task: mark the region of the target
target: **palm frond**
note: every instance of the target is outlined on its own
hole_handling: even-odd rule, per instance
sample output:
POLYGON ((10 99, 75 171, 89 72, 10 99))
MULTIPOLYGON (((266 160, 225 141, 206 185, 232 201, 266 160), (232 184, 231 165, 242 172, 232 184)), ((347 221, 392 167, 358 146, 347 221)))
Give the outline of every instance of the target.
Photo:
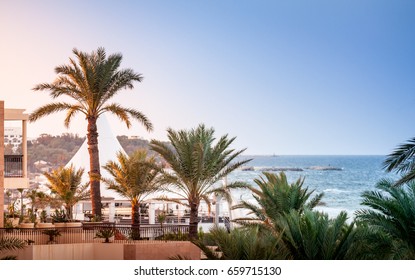
POLYGON ((393 241, 390 253, 392 258, 410 258, 415 255, 415 207, 414 203, 415 199, 415 182, 411 182, 398 186, 391 180, 384 179, 379 181, 376 186, 377 190, 367 191, 362 194, 363 200, 361 204, 370 208, 363 209, 356 211, 356 218, 358 222, 364 223, 378 232, 390 236, 393 241))
POLYGON ((11 250, 15 250, 22 249, 27 246, 26 245, 24 241, 14 237, 0 237, 0 252, 8 251, 11 250))
POLYGON ((41 118, 57 112, 69 110, 77 110, 83 113, 85 113, 79 106, 70 104, 71 103, 60 102, 56 102, 58 103, 51 103, 40 107, 33 112, 29 115, 29 121, 33 122, 36 121, 41 118))
POLYGON ((130 118, 133 118, 141 123, 148 131, 152 131, 153 127, 152 123, 149 120, 144 114, 137 110, 130 108, 126 108, 121 106, 121 105, 114 103, 103 106, 100 110, 99 114, 106 112, 110 112, 117 116, 120 120, 126 124, 127 128, 131 128, 131 123, 130 118))
POLYGON ((413 138, 404 143, 400 145, 390 154, 389 154, 384 162, 384 167, 388 172, 395 171, 399 173, 406 172, 414 169, 415 165, 415 138, 413 138))

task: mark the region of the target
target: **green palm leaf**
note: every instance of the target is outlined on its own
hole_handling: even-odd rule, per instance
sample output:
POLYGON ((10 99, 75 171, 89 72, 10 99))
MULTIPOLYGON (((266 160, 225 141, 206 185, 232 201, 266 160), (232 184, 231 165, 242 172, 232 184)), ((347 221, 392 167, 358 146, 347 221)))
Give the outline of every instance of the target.
POLYGON ((356 211, 356 216, 358 221, 365 223, 374 230, 391 237, 391 241, 384 251, 391 251, 391 258, 402 259, 412 259, 415 255, 415 182, 412 181, 406 184, 397 186, 394 181, 385 179, 378 182, 376 186, 377 190, 364 192, 362 196, 363 198, 362 205, 370 207, 356 211))

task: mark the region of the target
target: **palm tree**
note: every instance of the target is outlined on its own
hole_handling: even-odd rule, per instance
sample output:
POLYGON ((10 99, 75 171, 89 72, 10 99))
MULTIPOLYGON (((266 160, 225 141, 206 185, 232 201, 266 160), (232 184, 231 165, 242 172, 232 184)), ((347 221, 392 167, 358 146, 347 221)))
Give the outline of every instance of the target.
POLYGON ((300 214, 306 209, 312 209, 321 203, 323 193, 318 194, 310 199, 314 191, 310 191, 303 187, 304 179, 300 177, 297 181, 290 184, 284 172, 280 172, 279 174, 263 172, 263 176, 254 180, 256 186, 246 185, 239 185, 238 188, 243 188, 247 189, 253 194, 256 204, 242 200, 241 202, 233 207, 235 209, 246 209, 250 211, 249 214, 254 216, 240 218, 235 220, 236 222, 247 225, 250 224, 258 224, 273 229, 278 225, 278 219, 283 215, 289 213, 292 209, 300 214))
POLYGON ((334 219, 329 218, 327 214, 306 209, 302 215, 298 211, 292 210, 288 213, 285 213, 283 218, 279 220, 280 224, 278 228, 282 228, 282 238, 290 252, 293 259, 312 260, 331 260, 352 259, 354 255, 353 247, 355 239, 355 232, 354 223, 347 225, 347 214, 343 211, 334 219))
POLYGON ((41 118, 60 111, 66 111, 66 117, 64 121, 65 127, 69 127, 71 121, 76 114, 80 113, 84 115, 87 121, 87 139, 90 162, 90 188, 92 204, 92 213, 100 218, 101 214, 100 173, 100 166, 98 144, 98 140, 97 119, 105 112, 109 112, 115 115, 129 127, 131 126, 130 118, 133 118, 142 123, 147 130, 152 130, 152 125, 145 115, 135 109, 123 107, 116 103, 110 103, 110 100, 119 92, 123 89, 133 89, 133 82, 142 82, 142 75, 134 72, 132 69, 119 69, 122 59, 122 54, 114 54, 107 56, 104 48, 99 48, 91 54, 72 49, 77 61, 71 58, 69 65, 56 66, 55 71, 58 76, 53 83, 43 83, 35 86, 33 90, 38 91, 49 91, 51 98, 68 97, 76 103, 60 102, 56 102, 45 105, 37 109, 29 116, 29 120, 33 122, 41 118))
POLYGON ((391 241, 389 244, 390 248, 384 246, 383 250, 390 251, 390 258, 399 259, 415 259, 415 182, 412 181, 406 184, 398 186, 392 180, 382 179, 376 186, 378 190, 364 192, 362 196, 363 200, 362 205, 370 207, 367 209, 363 209, 356 211, 356 217, 358 221, 365 223, 374 231, 379 231, 390 237, 391 241))
POLYGON ((160 169, 156 166, 156 161, 154 157, 147 157, 147 152, 144 150, 137 150, 129 157, 125 154, 121 152, 117 152, 117 162, 113 161, 109 161, 104 167, 113 178, 101 178, 108 185, 108 189, 113 190, 122 196, 130 200, 132 206, 131 211, 133 227, 137 227, 139 233, 140 221, 139 208, 146 196, 154 192, 158 189, 158 177, 160 169))
POLYGON ((228 139, 227 135, 221 136, 215 144, 214 128, 207 128, 202 124, 195 129, 176 131, 170 128, 167 131, 172 148, 165 143, 153 139, 150 144, 152 150, 160 154, 169 166, 172 172, 163 172, 163 183, 172 186, 167 190, 183 199, 166 199, 190 207, 189 237, 193 239, 197 239, 198 221, 198 214, 199 206, 202 200, 210 206, 208 195, 213 192, 212 186, 222 178, 250 160, 235 161, 236 157, 240 155, 244 150, 235 151, 229 148, 235 138, 228 139))
POLYGON ((40 209, 44 209, 47 205, 51 204, 51 197, 47 194, 41 191, 39 191, 36 187, 35 189, 31 189, 25 194, 28 199, 30 200, 31 210, 33 212, 35 211, 33 210, 40 208, 40 209))
POLYGON ((415 138, 413 138, 404 143, 400 145, 390 154, 389 154, 384 162, 384 169, 389 172, 395 172, 403 175, 400 180, 399 180, 394 184, 397 185, 404 184, 414 179, 415 179, 415 138))
POLYGON ((82 184, 82 179, 84 172, 84 168, 77 169, 72 165, 68 167, 61 167, 49 173, 44 174, 48 181, 48 186, 53 194, 57 197, 57 199, 63 202, 65 206, 67 219, 72 220, 72 209, 75 204, 81 200, 89 198, 90 194, 88 189, 89 183, 82 184))
MULTIPOLYGON (((10 238, 6 237, 0 237, 0 254, 7 251, 22 249, 26 246, 26 243, 24 241, 17 238, 11 237, 10 238)), ((0 260, 5 260, 16 259, 16 256, 6 255, 7 256, 3 256, 0 260)))
POLYGON ((224 228, 215 227, 211 229, 204 240, 195 240, 192 242, 203 251, 207 259, 238 260, 260 260, 283 259, 290 259, 289 252, 281 240, 274 235, 270 231, 264 232, 255 227, 247 228, 239 228, 233 229, 230 233, 224 228))

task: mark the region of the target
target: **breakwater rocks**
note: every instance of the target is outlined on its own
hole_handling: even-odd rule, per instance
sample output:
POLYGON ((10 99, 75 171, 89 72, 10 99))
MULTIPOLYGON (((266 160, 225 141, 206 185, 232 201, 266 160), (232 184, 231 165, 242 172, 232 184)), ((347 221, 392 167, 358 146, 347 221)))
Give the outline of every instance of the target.
POLYGON ((304 169, 320 171, 342 171, 343 169, 338 167, 328 166, 313 166, 305 168, 291 167, 258 167, 248 166, 244 166, 239 170, 246 171, 258 171, 273 172, 271 171, 278 172, 295 171, 299 172, 304 171, 304 169))
POLYGON ((313 170, 324 171, 342 171, 343 169, 338 167, 328 166, 312 166, 307 169, 313 170))
POLYGON ((268 167, 266 168, 261 168, 260 171, 277 171, 279 172, 284 171, 282 172, 289 171, 305 171, 301 168, 289 167, 268 167))

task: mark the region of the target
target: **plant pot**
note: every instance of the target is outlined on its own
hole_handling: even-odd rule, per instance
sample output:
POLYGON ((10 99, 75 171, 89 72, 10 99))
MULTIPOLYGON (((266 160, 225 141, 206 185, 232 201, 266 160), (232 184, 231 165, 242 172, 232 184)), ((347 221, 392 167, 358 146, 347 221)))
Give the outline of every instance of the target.
POLYGON ((18 226, 21 228, 34 228, 34 223, 22 223, 18 226))
POLYGON ((62 222, 56 222, 58 223, 54 223, 55 228, 65 228, 66 227, 66 223, 62 222))
POLYGON ((101 222, 83 222, 82 224, 83 228, 87 228, 94 229, 94 228, 102 226, 105 223, 101 222))
POLYGON ((8 218, 8 222, 9 220, 13 226, 14 227, 18 227, 19 225, 19 218, 8 218))
POLYGON ((55 225, 51 223, 40 223, 35 227, 40 228, 55 228, 55 225))
POLYGON ((81 227, 82 225, 82 223, 80 222, 66 222, 66 227, 81 227))

